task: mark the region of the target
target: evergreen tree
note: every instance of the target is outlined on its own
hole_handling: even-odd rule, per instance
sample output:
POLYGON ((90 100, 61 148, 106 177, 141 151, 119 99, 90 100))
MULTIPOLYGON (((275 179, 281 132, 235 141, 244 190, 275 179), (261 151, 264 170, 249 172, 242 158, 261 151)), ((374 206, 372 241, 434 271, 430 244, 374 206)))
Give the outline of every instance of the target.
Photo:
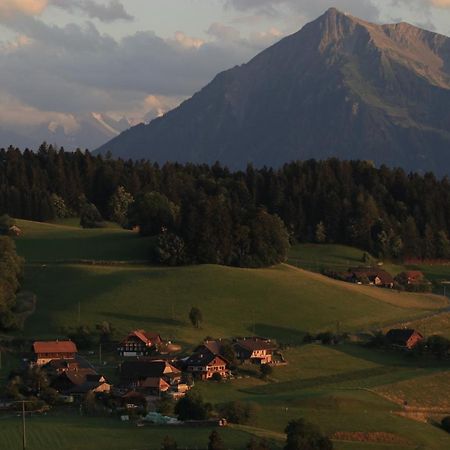
POLYGON ((196 307, 192 307, 189 313, 189 318, 191 322, 194 327, 199 328, 202 321, 203 321, 203 317, 200 309, 196 307))

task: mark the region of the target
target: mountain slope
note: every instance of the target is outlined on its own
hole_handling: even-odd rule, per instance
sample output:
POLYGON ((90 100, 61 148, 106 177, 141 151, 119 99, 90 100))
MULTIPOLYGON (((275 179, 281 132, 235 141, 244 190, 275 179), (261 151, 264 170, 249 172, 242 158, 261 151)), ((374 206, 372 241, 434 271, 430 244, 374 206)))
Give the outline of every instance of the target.
POLYGON ((403 23, 392 25, 375 25, 343 13, 333 8, 318 19, 258 55, 248 63, 219 74, 210 84, 174 110, 146 125, 140 125, 125 132, 100 148, 101 152, 111 151, 116 156, 151 159, 162 163, 169 160, 183 162, 212 163, 218 160, 234 168, 241 168, 248 164, 277 166, 294 159, 319 158, 334 156, 349 159, 366 159, 416 170, 426 169, 445 174, 450 163, 450 39, 403 23))

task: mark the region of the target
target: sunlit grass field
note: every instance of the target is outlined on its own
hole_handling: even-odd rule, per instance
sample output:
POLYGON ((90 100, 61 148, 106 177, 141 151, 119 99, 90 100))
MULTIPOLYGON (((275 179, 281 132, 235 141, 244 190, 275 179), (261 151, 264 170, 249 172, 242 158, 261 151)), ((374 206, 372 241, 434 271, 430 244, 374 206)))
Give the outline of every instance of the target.
MULTIPOLYGON (((381 442, 335 442, 336 450, 403 450, 415 448, 438 450, 450 448, 450 437, 436 426, 400 417, 404 407, 392 393, 411 398, 417 390, 415 402, 430 408, 439 392, 441 402, 450 401, 448 389, 444 385, 450 367, 446 362, 417 359, 398 353, 375 351, 353 344, 328 347, 320 345, 302 345, 304 333, 323 331, 367 331, 407 322, 428 324, 427 333, 446 327, 443 314, 430 317, 448 307, 448 299, 434 295, 417 295, 339 282, 318 274, 323 266, 343 269, 359 264, 363 251, 341 246, 297 246, 292 250, 290 263, 310 271, 287 265, 255 270, 206 265, 175 268, 154 267, 138 263, 147 260, 153 241, 149 239, 141 239, 135 233, 112 227, 96 230, 82 230, 74 221, 57 224, 41 224, 19 221, 24 233, 16 242, 19 253, 27 260, 24 289, 34 292, 38 299, 36 312, 28 320, 22 335, 31 339, 64 337, 63 328, 80 324, 92 326, 105 320, 112 323, 118 337, 137 327, 157 332, 189 349, 207 336, 218 337, 256 334, 274 338, 289 347, 283 351, 289 365, 275 368, 268 381, 260 379, 256 369, 253 376, 222 383, 198 383, 196 387, 209 402, 218 403, 234 399, 254 402, 259 406, 253 424, 221 430, 227 449, 243 449, 251 435, 269 438, 274 450, 283 447, 284 428, 289 420, 303 417, 317 424, 329 435, 339 432, 391 433, 398 440, 389 444, 381 442), (202 326, 198 330, 189 323, 188 312, 193 305, 199 307, 203 315, 202 326)), ((36 417, 29 420, 29 449, 38 450, 50 448, 100 450, 159 449, 164 436, 169 433, 179 442, 179 448, 206 448, 209 429, 138 428, 115 419, 84 418, 72 415, 36 417)), ((20 422, 18 417, 0 417, 0 449, 20 448, 20 422)))

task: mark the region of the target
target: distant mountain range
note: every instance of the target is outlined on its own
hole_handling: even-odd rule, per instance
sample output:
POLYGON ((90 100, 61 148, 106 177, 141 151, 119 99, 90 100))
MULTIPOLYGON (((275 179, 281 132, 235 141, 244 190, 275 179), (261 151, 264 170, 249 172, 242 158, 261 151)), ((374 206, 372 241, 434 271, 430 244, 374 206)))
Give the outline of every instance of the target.
POLYGON ((243 168, 247 164, 277 166, 295 159, 336 157, 348 159, 362 159, 421 171, 432 170, 439 174, 450 173, 450 38, 403 23, 377 26, 332 8, 313 22, 259 54, 248 63, 221 73, 208 85, 178 107, 148 124, 132 127, 99 148, 99 152, 111 151, 115 156, 150 159, 161 163, 168 161, 203 163, 221 162, 233 168, 243 168))
POLYGON ((36 150, 41 143, 45 141, 49 144, 54 144, 67 150, 75 150, 76 148, 87 149, 94 149, 111 139, 117 136, 132 125, 128 119, 115 120, 107 115, 98 113, 91 113, 86 115, 72 116, 73 124, 69 130, 65 128, 64 124, 54 121, 35 126, 31 126, 25 127, 21 126, 12 131, 10 127, 0 127, 0 147, 6 148, 10 145, 23 149, 27 148, 36 150))

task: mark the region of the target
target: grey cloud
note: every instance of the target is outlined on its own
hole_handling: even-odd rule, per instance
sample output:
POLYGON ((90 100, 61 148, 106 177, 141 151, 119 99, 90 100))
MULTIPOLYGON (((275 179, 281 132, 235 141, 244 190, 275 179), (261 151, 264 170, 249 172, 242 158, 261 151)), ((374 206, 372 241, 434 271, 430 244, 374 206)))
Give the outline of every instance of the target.
POLYGON ((78 10, 82 12, 91 18, 95 18, 106 23, 110 23, 119 20, 131 21, 134 19, 125 9, 122 3, 118 0, 111 0, 106 4, 101 4, 93 0, 50 0, 50 4, 52 5, 71 12, 78 10))
POLYGON ((215 40, 197 47, 182 46, 174 39, 165 40, 150 32, 140 32, 119 41, 100 33, 91 22, 82 27, 73 24, 62 27, 48 25, 36 18, 23 17, 9 26, 30 38, 30 42, 11 51, 0 52, 0 64, 2 71, 0 82, 0 91, 7 92, 22 103, 41 110, 77 113, 92 111, 117 111, 130 109, 150 95, 158 95, 170 97, 186 97, 202 87, 218 72, 245 61, 256 53, 254 47, 215 40))
POLYGON ((226 7, 232 7, 240 11, 246 11, 253 10, 259 13, 276 14, 280 14, 286 8, 297 13, 302 15, 308 19, 315 18, 327 9, 331 7, 336 7, 352 14, 368 20, 377 20, 379 16, 379 11, 376 5, 370 0, 278 0, 225 0, 226 7))

